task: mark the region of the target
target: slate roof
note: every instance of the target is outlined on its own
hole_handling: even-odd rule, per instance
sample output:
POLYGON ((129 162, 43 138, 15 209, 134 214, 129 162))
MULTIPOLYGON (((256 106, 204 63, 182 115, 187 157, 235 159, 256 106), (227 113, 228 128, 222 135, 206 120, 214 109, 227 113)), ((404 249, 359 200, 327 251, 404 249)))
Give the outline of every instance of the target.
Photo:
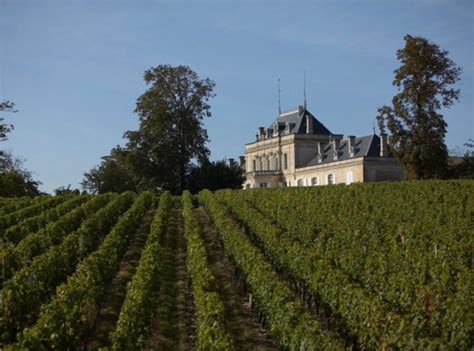
POLYGON ((307 110, 300 106, 297 109, 282 113, 279 117, 277 117, 274 121, 268 128, 273 134, 275 125, 279 125, 280 132, 285 133, 287 123, 291 124, 290 125, 290 130, 288 134, 306 134, 306 116, 309 115, 313 120, 313 134, 326 135, 331 135, 332 133, 318 120, 307 110))
POLYGON ((306 165, 304 167, 312 166, 329 163, 334 161, 340 161, 364 156, 367 157, 375 157, 379 156, 380 152, 380 137, 374 134, 358 137, 355 138, 354 149, 354 155, 352 158, 350 155, 350 151, 348 147, 348 139, 342 139, 339 144, 339 147, 337 160, 334 157, 334 153, 333 144, 331 143, 325 145, 322 155, 322 162, 318 162, 318 156, 315 157, 306 165))

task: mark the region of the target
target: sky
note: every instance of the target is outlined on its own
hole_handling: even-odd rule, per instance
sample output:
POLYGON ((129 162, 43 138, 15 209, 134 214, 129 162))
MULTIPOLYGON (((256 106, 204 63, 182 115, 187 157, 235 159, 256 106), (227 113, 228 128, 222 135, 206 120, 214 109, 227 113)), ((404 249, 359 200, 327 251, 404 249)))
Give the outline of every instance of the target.
POLYGON ((41 190, 49 192, 60 186, 79 187, 84 173, 99 163, 112 147, 124 143, 123 132, 138 129, 138 116, 133 112, 137 98, 147 89, 142 76, 146 69, 162 64, 187 65, 202 78, 209 78, 216 83, 215 96, 210 102, 212 115, 204 124, 210 139, 211 159, 236 158, 244 153, 244 143, 253 142, 258 126, 269 126, 278 114, 278 95, 277 80, 281 79, 281 108, 288 110, 303 104, 303 78, 305 70, 308 109, 334 133, 359 136, 372 133, 378 107, 390 103, 397 90, 392 86, 393 72, 400 64, 396 58, 396 50, 403 47, 406 34, 426 37, 449 52, 449 57, 464 70, 456 87, 461 89, 460 102, 442 112, 448 124, 446 142, 450 150, 474 137, 473 81, 474 65, 474 1, 441 0, 383 1, 258 1, 210 1, 0 0, 0 101, 10 100, 17 104, 18 113, 3 115, 15 128, 0 148, 10 150, 15 156, 25 159, 25 167, 34 172, 34 178, 42 182, 41 190))

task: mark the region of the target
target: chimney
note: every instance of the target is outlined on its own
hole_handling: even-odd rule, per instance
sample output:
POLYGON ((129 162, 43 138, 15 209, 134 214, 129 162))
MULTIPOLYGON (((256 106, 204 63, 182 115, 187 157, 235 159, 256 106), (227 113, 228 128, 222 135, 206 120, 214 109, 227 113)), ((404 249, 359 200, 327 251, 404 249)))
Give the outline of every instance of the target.
POLYGON ((306 134, 313 134, 313 118, 308 114, 306 114, 306 134))
POLYGON ((380 157, 387 157, 388 155, 388 147, 387 138, 387 134, 383 133, 381 133, 380 138, 380 157))
POLYGON ((339 139, 335 139, 335 137, 332 141, 333 152, 334 151, 338 151, 340 146, 340 141, 339 139))
POLYGON ((350 151, 355 145, 355 136, 351 135, 347 137, 348 141, 348 150, 350 151))
POLYGON ((233 158, 229 158, 228 161, 228 166, 231 167, 234 165, 235 161, 233 158))
POLYGON ((244 166, 245 164, 245 156, 239 156, 240 166, 244 166))
POLYGON ((265 136, 265 129, 264 127, 260 127, 258 128, 259 132, 259 138, 262 138, 262 140, 265 136))

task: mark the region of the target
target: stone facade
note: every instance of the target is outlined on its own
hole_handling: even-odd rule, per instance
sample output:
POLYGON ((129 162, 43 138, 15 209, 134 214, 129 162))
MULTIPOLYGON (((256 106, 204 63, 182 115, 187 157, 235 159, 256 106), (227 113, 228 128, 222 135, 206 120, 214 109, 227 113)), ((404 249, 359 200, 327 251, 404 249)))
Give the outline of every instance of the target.
POLYGON ((349 136, 345 138, 340 134, 333 134, 307 110, 300 106, 298 109, 281 114, 272 124, 269 128, 260 127, 256 142, 245 144, 245 159, 243 163, 246 173, 244 188, 324 185, 341 183, 348 184, 356 182, 391 181, 404 179, 404 170, 389 153, 386 136, 379 136, 372 134, 360 137, 349 136))

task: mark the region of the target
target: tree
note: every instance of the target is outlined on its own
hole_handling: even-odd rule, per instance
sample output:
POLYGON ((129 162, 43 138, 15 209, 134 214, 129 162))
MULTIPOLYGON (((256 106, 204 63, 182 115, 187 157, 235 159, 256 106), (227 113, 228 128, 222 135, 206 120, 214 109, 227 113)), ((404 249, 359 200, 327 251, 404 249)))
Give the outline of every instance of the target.
POLYGON ((5 197, 32 196, 42 195, 38 188, 43 183, 33 180, 31 172, 25 169, 23 165, 24 161, 13 157, 12 154, 4 151, 0 151, 0 196, 5 197))
POLYGON ((469 139, 464 145, 465 151, 461 162, 451 165, 450 169, 451 177, 455 178, 474 179, 474 139, 469 139))
MULTIPOLYGON (((4 118, 0 116, 0 141, 3 141, 7 139, 7 133, 8 133, 13 129, 13 125, 5 124, 4 122, 4 118)), ((18 112, 15 108, 15 104, 9 101, 3 101, 5 102, 0 102, 0 111, 14 112, 18 112)))
POLYGON ((112 150, 110 155, 102 157, 102 161, 100 165, 95 167, 90 171, 84 174, 84 180, 80 183, 83 189, 89 192, 97 194, 102 194, 108 192, 116 192, 135 191, 139 190, 133 174, 128 165, 126 159, 126 151, 118 146, 112 150))
POLYGON ((206 145, 208 138, 207 133, 203 126, 203 119, 211 116, 210 106, 207 101, 214 96, 212 92, 215 85, 210 79, 200 79, 196 73, 186 66, 159 65, 146 71, 144 77, 145 82, 149 86, 148 90, 137 99, 135 111, 138 115, 140 124, 138 131, 127 131, 124 136, 128 138, 126 159, 137 178, 140 188, 166 189, 178 193, 185 189, 189 172, 193 163, 200 164, 208 160, 209 151, 206 145))
MULTIPOLYGON (((14 157, 11 153, 1 150, 0 151, 0 196, 8 197, 25 196, 34 196, 43 194, 37 189, 42 183, 38 181, 34 181, 32 177, 32 173, 24 168, 24 161, 14 157)), ((6 124, 3 117, 0 117, 0 141, 5 141, 7 138, 7 134, 13 130, 13 125, 6 124)), ((0 102, 0 112, 18 112, 15 108, 15 104, 9 101, 0 102)))
POLYGON ((459 80, 461 70, 448 56, 448 52, 440 49, 439 46, 422 37, 405 35, 405 47, 397 51, 397 58, 402 64, 395 72, 393 83, 400 91, 392 100, 392 106, 384 106, 378 109, 377 119, 383 133, 386 125, 391 134, 390 143, 394 154, 400 162, 406 167, 408 178, 412 179, 443 178, 448 176, 448 152, 444 141, 447 125, 439 111, 442 107, 448 108, 459 100, 459 90, 449 87, 459 80))
POLYGON ((234 162, 227 162, 223 160, 222 161, 210 162, 205 162, 200 166, 194 166, 191 171, 189 177, 188 189, 193 193, 196 193, 204 189, 208 189, 214 191, 220 189, 230 188, 231 189, 241 189, 244 181, 245 180, 244 171, 241 167, 234 162))
POLYGON ((57 187, 59 188, 54 189, 54 194, 57 196, 67 195, 71 194, 75 195, 79 195, 81 194, 79 189, 71 189, 71 185, 70 183, 67 187, 63 186, 57 187))

